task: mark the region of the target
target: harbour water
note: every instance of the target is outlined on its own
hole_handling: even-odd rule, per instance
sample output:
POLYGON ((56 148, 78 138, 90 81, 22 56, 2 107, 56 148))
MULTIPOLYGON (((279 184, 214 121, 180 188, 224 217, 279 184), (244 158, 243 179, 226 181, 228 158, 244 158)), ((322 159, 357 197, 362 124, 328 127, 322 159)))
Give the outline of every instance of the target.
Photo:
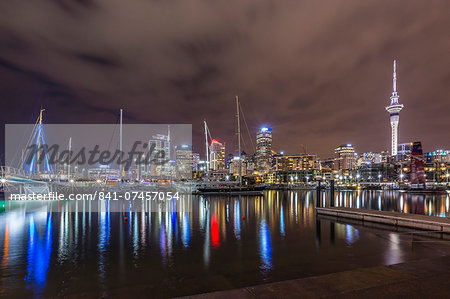
MULTIPOLYGON (((316 219, 314 211, 316 200, 315 191, 266 191, 265 196, 207 197, 193 197, 190 212, 117 213, 111 212, 49 212, 43 209, 28 211, 25 206, 0 213, 0 296, 27 296, 84 295, 93 297, 118 294, 146 294, 155 297, 172 297, 240 287, 275 281, 305 277, 371 266, 391 264, 417 259, 450 254, 449 242, 411 242, 408 234, 316 219)), ((418 195, 389 191, 342 191, 335 194, 335 206, 395 211, 449 217, 449 195, 418 195)), ((330 205, 329 193, 321 193, 321 205, 330 205)))

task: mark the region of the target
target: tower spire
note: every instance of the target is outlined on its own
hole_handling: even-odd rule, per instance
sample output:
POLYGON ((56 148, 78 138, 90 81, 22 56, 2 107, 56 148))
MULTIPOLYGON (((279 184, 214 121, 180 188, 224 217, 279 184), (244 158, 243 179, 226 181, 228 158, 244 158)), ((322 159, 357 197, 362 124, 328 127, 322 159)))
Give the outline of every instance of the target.
POLYGON ((390 98, 390 105, 385 109, 390 113, 391 133, 391 152, 392 156, 397 156, 398 136, 399 113, 403 109, 403 105, 398 102, 399 96, 397 90, 397 83, 396 64, 396 60, 394 60, 393 65, 393 90, 392 94, 390 98))
POLYGON ((396 65, 396 60, 394 60, 393 65, 393 91, 391 96, 390 99, 391 100, 390 105, 394 105, 398 104, 398 100, 399 96, 397 90, 397 82, 396 65))
POLYGON ((396 87, 397 83, 396 66, 396 60, 394 60, 393 65, 393 93, 397 94, 397 85, 396 87))

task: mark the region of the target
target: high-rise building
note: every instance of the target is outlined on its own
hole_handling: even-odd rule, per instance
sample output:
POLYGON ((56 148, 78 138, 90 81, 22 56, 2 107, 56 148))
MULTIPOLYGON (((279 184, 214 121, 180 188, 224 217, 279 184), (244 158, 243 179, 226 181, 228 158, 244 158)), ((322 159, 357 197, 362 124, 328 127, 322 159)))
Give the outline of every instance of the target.
POLYGON ((343 144, 345 145, 341 145, 335 149, 336 156, 335 161, 335 170, 344 170, 351 169, 355 168, 356 164, 356 160, 354 148, 353 148, 352 144, 343 144))
POLYGON ((267 173, 271 170, 272 162, 272 130, 267 127, 263 127, 257 132, 256 139, 256 166, 257 170, 263 173, 267 173))
POLYGON ((220 170, 225 169, 225 144, 220 143, 217 139, 213 139, 209 147, 210 157, 210 170, 220 170))
POLYGON ((153 136, 151 140, 149 140, 149 150, 153 150, 152 159, 158 160, 158 165, 154 164, 150 165, 150 172, 151 176, 155 176, 159 177, 162 176, 166 177, 170 176, 171 172, 170 157, 170 137, 171 136, 167 135, 158 134, 153 136))
POLYGON ((398 150, 397 146, 398 144, 398 135, 399 113, 403 109, 403 105, 398 102, 399 96, 397 92, 397 85, 396 64, 396 60, 394 60, 393 83, 393 90, 392 94, 390 98, 390 105, 385 108, 390 113, 391 135, 391 156, 397 156, 398 150))
POLYGON ((185 144, 180 146, 175 146, 176 166, 176 177, 180 179, 190 179, 192 176, 193 164, 193 160, 192 149, 190 145, 185 144))

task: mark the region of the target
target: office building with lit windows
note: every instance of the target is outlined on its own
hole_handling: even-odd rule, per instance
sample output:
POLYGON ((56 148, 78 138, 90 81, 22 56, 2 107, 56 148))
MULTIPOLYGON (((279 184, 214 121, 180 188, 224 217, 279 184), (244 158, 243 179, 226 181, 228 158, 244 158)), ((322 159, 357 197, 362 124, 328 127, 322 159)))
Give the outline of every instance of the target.
POLYGON ((352 144, 343 144, 336 148, 335 151, 336 156, 335 161, 335 170, 346 170, 355 168, 356 164, 355 150, 354 149, 352 144))
POLYGON ((210 157, 210 170, 214 171, 219 170, 225 169, 225 144, 218 141, 219 140, 213 139, 209 147, 210 157))
POLYGON ((272 132, 271 128, 263 127, 257 132, 256 139, 256 170, 262 173, 266 173, 270 171, 272 167, 272 132))

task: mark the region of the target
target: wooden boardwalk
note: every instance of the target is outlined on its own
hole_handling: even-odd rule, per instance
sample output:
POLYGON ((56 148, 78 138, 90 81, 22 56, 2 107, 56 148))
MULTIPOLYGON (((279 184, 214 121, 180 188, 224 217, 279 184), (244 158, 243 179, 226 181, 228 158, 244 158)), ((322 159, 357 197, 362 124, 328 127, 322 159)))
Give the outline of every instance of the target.
POLYGON ((386 211, 382 211, 361 209, 337 207, 321 208, 317 206, 316 211, 318 215, 324 215, 339 218, 344 218, 362 221, 363 222, 371 222, 378 223, 400 227, 405 227, 424 230, 439 231, 446 233, 450 233, 450 218, 430 216, 386 211))

